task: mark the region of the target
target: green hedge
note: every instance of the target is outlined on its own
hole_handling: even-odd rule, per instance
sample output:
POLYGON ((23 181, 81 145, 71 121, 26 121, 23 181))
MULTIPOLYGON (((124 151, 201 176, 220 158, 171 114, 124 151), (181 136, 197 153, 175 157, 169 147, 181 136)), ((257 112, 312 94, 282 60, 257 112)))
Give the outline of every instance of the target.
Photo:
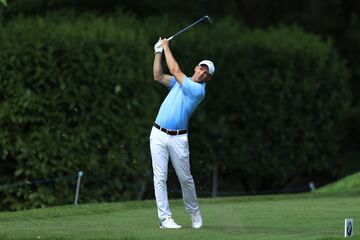
MULTIPOLYGON (((114 22, 110 20, 98 20, 88 16, 79 21, 72 19, 59 23, 55 19, 21 19, 6 26, 1 26, 1 62, 0 66, 1 78, 0 136, 2 161, 9 168, 5 171, 1 170, 1 183, 50 178, 75 174, 81 169, 86 173, 85 180, 93 177, 111 181, 93 181, 83 188, 83 201, 105 197, 109 200, 134 197, 142 180, 147 178, 148 167, 147 140, 144 136, 148 135, 155 113, 159 98, 155 93, 151 79, 151 60, 148 45, 143 41, 144 33, 136 20, 125 16, 114 22), (129 190, 125 182, 131 182, 135 184, 129 190)), ((72 202, 75 180, 59 184, 55 184, 54 188, 44 185, 35 188, 26 186, 6 192, 2 204, 18 208, 72 202)))
POLYGON ((218 70, 208 88, 207 101, 194 118, 193 125, 196 129, 195 142, 201 142, 203 147, 196 153, 197 158, 206 159, 199 168, 211 168, 215 165, 219 168, 221 177, 220 188, 229 188, 235 191, 252 192, 306 185, 310 181, 322 181, 338 175, 342 159, 338 154, 343 135, 344 120, 347 115, 351 96, 348 85, 349 73, 344 61, 340 59, 330 41, 323 41, 319 37, 305 33, 300 28, 281 26, 264 30, 247 30, 229 19, 216 24, 205 34, 195 31, 178 45, 188 45, 188 52, 182 52, 184 57, 191 56, 191 50, 195 49, 199 51, 198 55, 214 59, 218 70))
MULTIPOLYGON (((73 175, 79 170, 84 170, 85 174, 81 198, 82 202, 133 199, 140 195, 144 186, 148 186, 146 194, 152 196, 151 182, 151 164, 148 141, 151 126, 166 90, 152 81, 153 44, 159 36, 169 36, 187 24, 181 23, 174 25, 170 18, 149 18, 142 22, 120 12, 112 17, 97 17, 89 14, 78 17, 55 14, 41 18, 19 18, 0 26, 0 142, 1 165, 0 174, 0 184, 73 175)), ((208 57, 214 61, 217 69, 214 78, 207 86, 207 97, 192 117, 190 131, 193 172, 200 189, 208 190, 211 184, 210 177, 213 166, 219 166, 221 190, 244 190, 249 191, 284 187, 295 178, 302 178, 322 172, 330 176, 337 173, 335 167, 339 161, 337 154, 341 138, 342 121, 346 114, 349 101, 348 72, 343 61, 339 59, 330 42, 326 42, 297 28, 280 27, 266 30, 249 30, 231 19, 222 19, 211 25, 202 24, 180 36, 171 42, 176 57, 185 72, 191 75, 196 63, 208 57)), ((76 179, 72 181, 60 181, 55 184, 23 185, 7 188, 0 193, 3 209, 16 209, 68 203, 72 202, 76 179)))

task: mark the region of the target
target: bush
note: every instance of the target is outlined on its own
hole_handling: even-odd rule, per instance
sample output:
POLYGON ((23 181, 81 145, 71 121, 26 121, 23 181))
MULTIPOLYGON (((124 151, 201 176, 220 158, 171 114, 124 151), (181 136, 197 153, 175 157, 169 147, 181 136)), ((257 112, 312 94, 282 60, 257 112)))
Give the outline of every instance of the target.
MULTIPOLYGON (((144 33, 135 20, 126 16, 114 21, 110 19, 95 19, 90 16, 84 16, 82 20, 64 19, 59 24, 56 18, 22 19, 1 28, 1 62, 0 66, 1 78, 1 96, 2 100, 0 113, 2 162, 8 167, 1 171, 3 181, 15 181, 44 179, 75 174, 79 170, 84 170, 88 180, 92 177, 110 179, 111 181, 93 181, 83 187, 86 201, 90 199, 112 199, 132 198, 139 189, 142 180, 148 178, 146 174, 149 170, 147 148, 147 139, 154 116, 153 102, 160 101, 151 87, 151 61, 148 48, 143 38, 144 33), (126 182, 134 182, 129 190, 126 182)), ((73 198, 74 181, 57 185, 53 188, 41 185, 29 191, 27 186, 5 193, 4 203, 13 206, 32 207, 70 202, 73 198), (12 198, 16 194, 16 200, 12 198)))
POLYGON ((188 58, 193 54, 190 50, 197 49, 197 56, 213 59, 217 68, 213 81, 208 84, 207 101, 193 118, 193 127, 197 133, 194 140, 202 145, 194 154, 198 158, 203 159, 202 168, 207 165, 211 169, 216 165, 220 170, 220 188, 227 187, 237 191, 253 192, 303 186, 312 180, 325 181, 338 174, 341 159, 338 154, 343 134, 344 120, 347 115, 350 101, 350 93, 348 84, 349 72, 344 63, 339 57, 330 41, 323 41, 319 37, 303 32, 300 28, 281 26, 264 30, 248 30, 229 19, 216 24, 204 34, 194 30, 178 45, 187 45, 189 51, 182 51, 180 60, 188 58))
MULTIPOLYGON (((154 84, 152 78, 153 45, 159 36, 169 36, 187 24, 181 22, 176 25, 167 17, 149 18, 142 23, 120 12, 112 17, 97 17, 87 14, 77 17, 55 14, 40 18, 18 18, 0 26, 0 123, 1 157, 0 182, 7 183, 72 176, 82 169, 85 173, 80 201, 111 201, 141 197, 149 184, 152 174, 148 143, 150 129, 166 90, 154 84)), ((191 75, 196 64, 203 59, 212 59, 217 67, 214 78, 207 86, 207 96, 192 118, 190 125, 190 140, 192 168, 200 190, 208 190, 211 186, 209 178, 214 168, 219 170, 221 191, 253 191, 282 188, 321 174, 325 179, 336 174, 340 159, 337 154, 342 135, 342 126, 350 98, 347 84, 349 73, 344 63, 335 52, 331 42, 322 40, 295 27, 280 27, 263 30, 250 30, 231 19, 222 19, 211 26, 204 24, 181 35, 171 42, 174 55, 185 73, 191 75)), ((72 202, 76 179, 69 181, 59 181, 55 184, 23 184, 17 187, 9 188, 1 193, 3 209, 16 209, 68 203, 72 202)), ((153 196, 152 189, 148 188, 146 194, 153 196)))

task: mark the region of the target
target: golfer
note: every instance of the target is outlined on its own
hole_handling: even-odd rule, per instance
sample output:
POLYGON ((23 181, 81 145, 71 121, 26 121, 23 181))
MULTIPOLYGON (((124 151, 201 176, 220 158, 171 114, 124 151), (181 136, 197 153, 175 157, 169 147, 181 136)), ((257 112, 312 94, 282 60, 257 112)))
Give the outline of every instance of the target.
POLYGON ((166 39, 160 40, 154 46, 155 53, 153 69, 154 80, 166 86, 170 91, 161 106, 150 135, 150 146, 154 179, 154 185, 158 216, 160 220, 160 228, 169 228, 174 229, 181 228, 172 218, 168 200, 167 185, 168 164, 169 156, 181 186, 184 204, 187 211, 191 214, 192 224, 192 228, 201 228, 203 223, 199 208, 194 182, 190 170, 188 136, 188 124, 190 116, 196 108, 205 97, 205 88, 206 82, 210 80, 215 70, 214 64, 208 60, 203 60, 195 67, 194 72, 191 78, 186 76, 181 70, 172 53, 169 46, 169 40, 166 39), (164 52, 166 62, 171 75, 164 74, 162 70, 162 53, 164 52))

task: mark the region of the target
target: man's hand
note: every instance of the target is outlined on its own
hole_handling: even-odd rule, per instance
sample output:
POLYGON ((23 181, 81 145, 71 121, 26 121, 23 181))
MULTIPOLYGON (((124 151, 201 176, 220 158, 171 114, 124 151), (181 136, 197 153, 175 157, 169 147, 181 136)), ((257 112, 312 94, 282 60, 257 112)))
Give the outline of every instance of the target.
POLYGON ((165 38, 161 40, 158 40, 162 42, 162 47, 165 48, 169 48, 169 40, 165 38))
POLYGON ((154 46, 154 50, 155 54, 157 53, 161 53, 163 52, 163 48, 161 39, 160 37, 158 41, 154 46))

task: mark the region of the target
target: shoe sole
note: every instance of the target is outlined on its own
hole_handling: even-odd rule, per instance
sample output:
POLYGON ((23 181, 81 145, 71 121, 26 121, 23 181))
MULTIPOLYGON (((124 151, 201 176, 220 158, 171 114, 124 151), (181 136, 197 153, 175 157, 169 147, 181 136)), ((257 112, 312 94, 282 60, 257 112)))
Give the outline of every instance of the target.
POLYGON ((201 229, 203 227, 201 226, 199 227, 191 227, 194 229, 201 229))
POLYGON ((182 226, 175 228, 169 228, 161 226, 160 225, 160 229, 180 229, 181 227, 182 226))

